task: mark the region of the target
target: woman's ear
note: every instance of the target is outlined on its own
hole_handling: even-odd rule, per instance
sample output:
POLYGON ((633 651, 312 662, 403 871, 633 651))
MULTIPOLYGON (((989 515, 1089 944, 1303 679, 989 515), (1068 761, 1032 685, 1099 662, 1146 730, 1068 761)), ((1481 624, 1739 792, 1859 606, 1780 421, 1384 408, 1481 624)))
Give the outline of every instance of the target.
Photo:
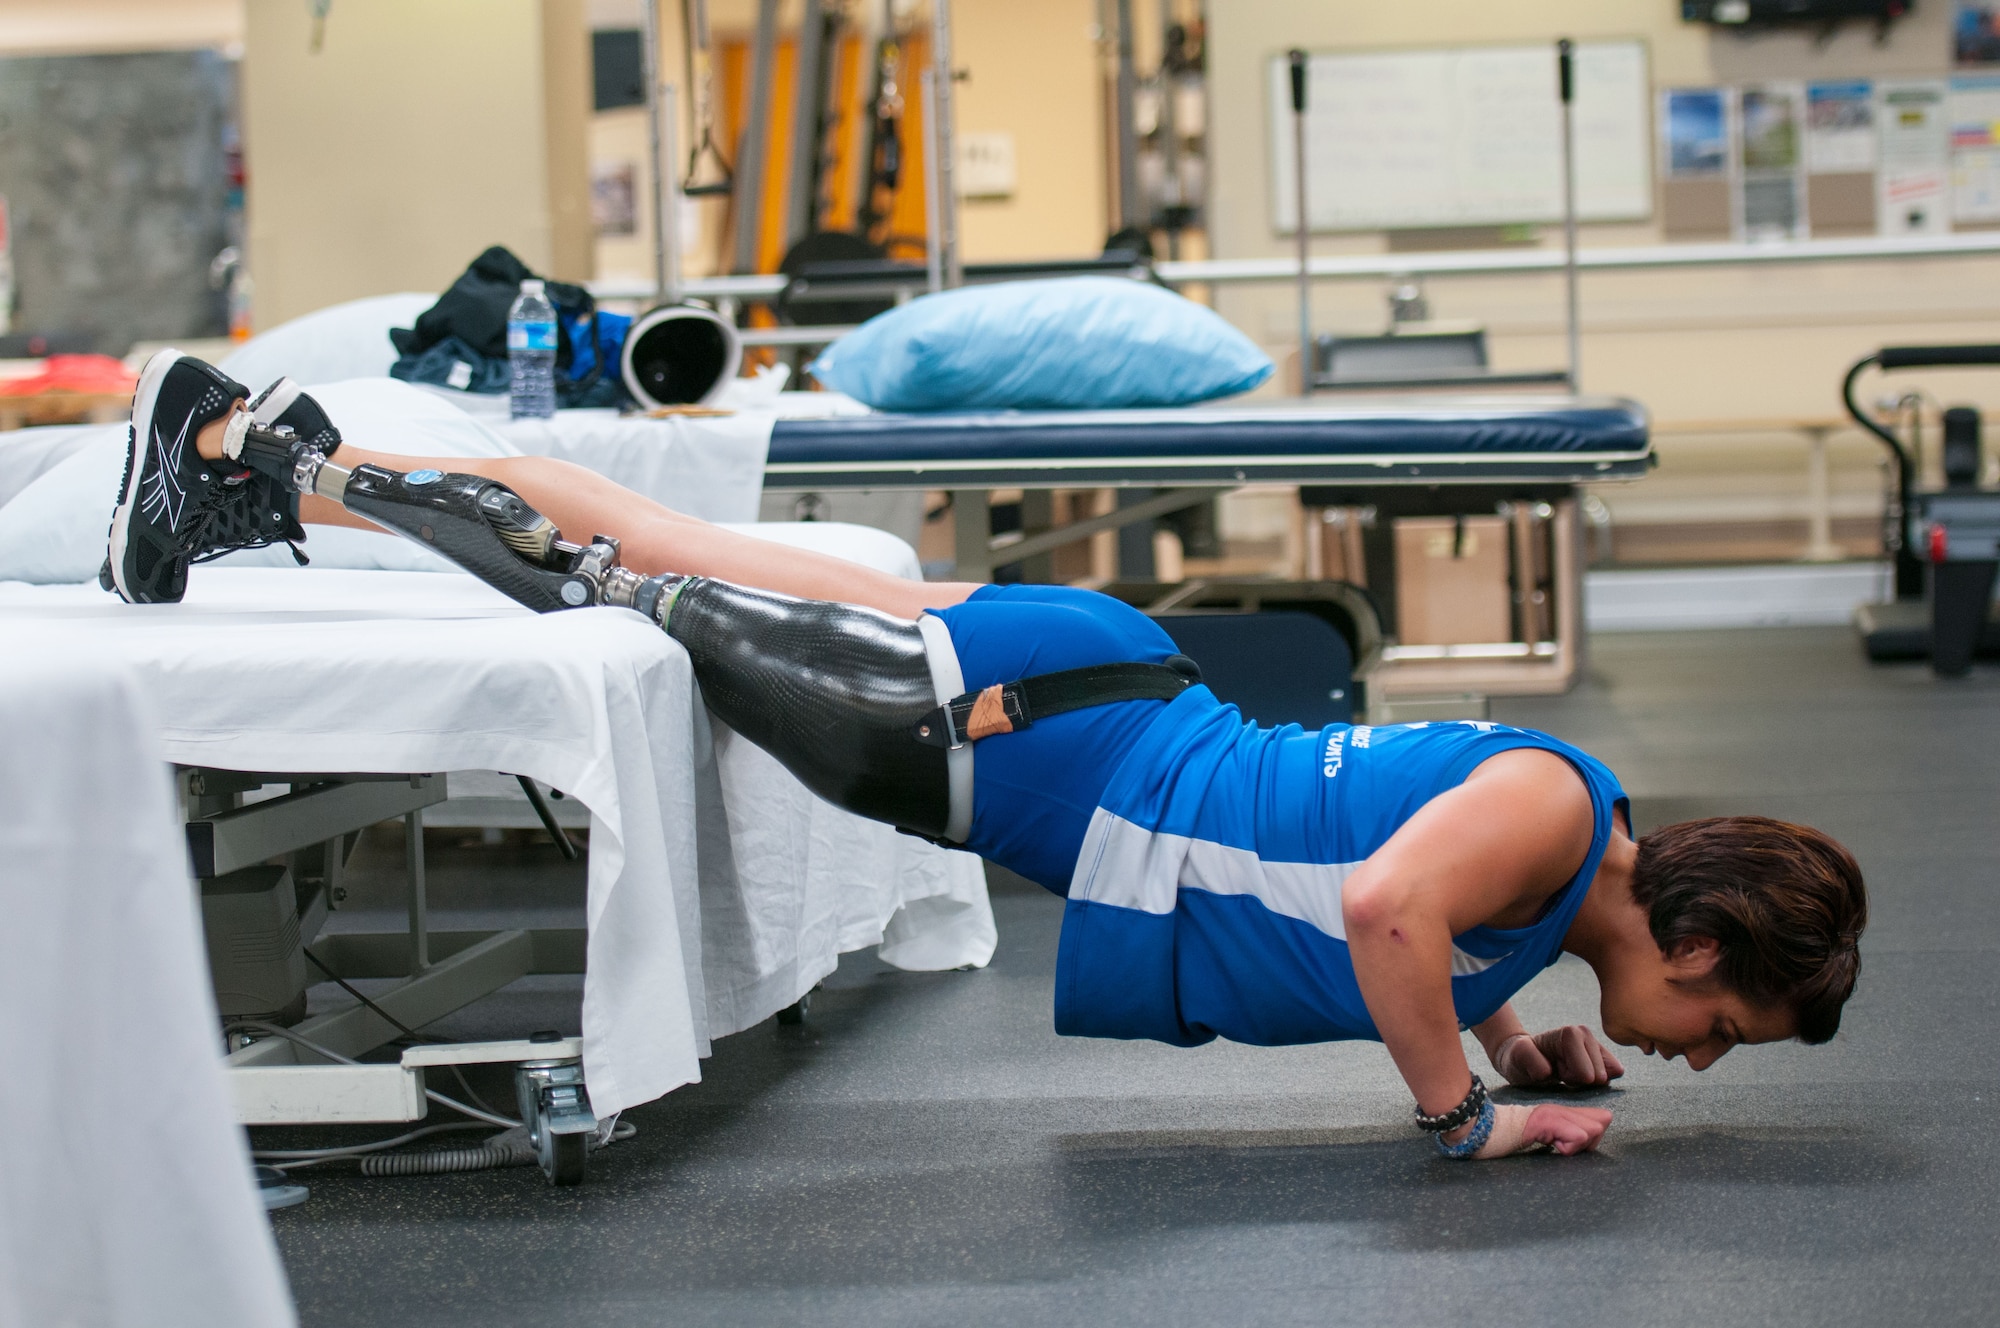
POLYGON ((1675 981, 1691 983, 1704 981, 1711 976, 1720 956, 1720 943, 1711 937, 1695 936, 1682 938, 1668 949, 1665 956, 1670 978, 1675 981))

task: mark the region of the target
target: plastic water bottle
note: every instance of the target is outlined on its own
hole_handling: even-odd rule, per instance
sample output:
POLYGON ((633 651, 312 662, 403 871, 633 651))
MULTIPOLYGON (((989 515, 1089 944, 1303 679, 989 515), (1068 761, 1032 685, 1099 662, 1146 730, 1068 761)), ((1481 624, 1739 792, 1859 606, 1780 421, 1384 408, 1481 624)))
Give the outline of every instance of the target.
POLYGON ((507 341, 511 371, 511 413, 514 418, 551 418, 556 411, 555 370, 558 343, 555 309, 545 294, 542 280, 531 279, 521 282, 521 292, 509 311, 507 341))

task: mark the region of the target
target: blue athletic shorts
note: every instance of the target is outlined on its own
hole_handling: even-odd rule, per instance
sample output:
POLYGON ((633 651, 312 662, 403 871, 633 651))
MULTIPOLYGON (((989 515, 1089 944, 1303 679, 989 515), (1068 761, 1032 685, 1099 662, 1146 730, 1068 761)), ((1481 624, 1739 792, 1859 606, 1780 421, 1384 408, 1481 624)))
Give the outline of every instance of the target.
MULTIPOLYGON (((979 740, 974 757, 974 814, 966 848, 1065 896, 1089 821, 1115 769, 1167 703, 1145 699, 1089 707, 1036 721, 1024 731, 979 740)), ((984 585, 963 603, 937 612, 952 638, 968 692, 1042 673, 1113 662, 1163 662, 1178 651, 1170 637, 1139 610, 1095 592, 1062 585, 984 585)))

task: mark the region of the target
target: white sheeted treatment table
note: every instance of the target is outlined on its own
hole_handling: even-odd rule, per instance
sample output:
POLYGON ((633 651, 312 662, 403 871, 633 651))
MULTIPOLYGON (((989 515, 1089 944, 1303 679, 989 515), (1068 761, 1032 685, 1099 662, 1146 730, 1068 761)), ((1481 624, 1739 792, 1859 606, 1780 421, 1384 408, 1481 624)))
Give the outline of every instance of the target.
POLYGON ((906 967, 943 968, 986 963, 995 940, 980 864, 822 805, 762 753, 707 722, 684 651, 635 613, 602 607, 538 617, 462 574, 202 567, 180 605, 126 606, 94 587, 0 584, 0 634, 50 660, 115 658, 134 666, 156 697, 166 758, 185 764, 260 771, 416 772, 479 768, 527 775, 576 797, 593 812, 587 911, 589 933, 583 1014, 584 1058, 594 1107, 607 1115, 696 1080, 711 1041, 788 1006, 833 968, 837 952, 882 940, 884 959, 906 967))
POLYGON ((6 1146, 0 1149, 0 1324, 108 1328, 201 1324, 206 1328, 284 1328, 295 1316, 227 1090, 192 883, 152 709, 131 672, 84 655, 28 653, 42 638, 0 629, 0 949, 0 1065, 6 1066, 6 1146))

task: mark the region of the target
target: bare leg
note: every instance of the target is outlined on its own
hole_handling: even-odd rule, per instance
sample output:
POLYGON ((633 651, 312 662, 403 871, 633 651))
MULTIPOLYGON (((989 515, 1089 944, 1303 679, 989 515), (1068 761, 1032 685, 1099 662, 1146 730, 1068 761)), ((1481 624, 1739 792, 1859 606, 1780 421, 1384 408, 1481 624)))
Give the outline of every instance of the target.
MULTIPOLYGON (((668 509, 588 469, 551 458, 426 458, 371 452, 344 441, 335 459, 348 468, 368 463, 403 473, 423 468, 479 475, 502 482, 554 523, 569 540, 583 541, 598 533, 619 538, 622 564, 645 576, 666 572, 707 577, 799 597, 862 605, 908 619, 962 602, 978 587, 973 583, 926 583, 893 576, 832 556, 789 547, 727 530, 668 509)), ((300 519, 309 524, 338 525, 373 530, 378 527, 325 499, 309 495, 301 498, 300 519)), ((203 456, 220 457, 224 420, 216 420, 196 438, 203 456)))

